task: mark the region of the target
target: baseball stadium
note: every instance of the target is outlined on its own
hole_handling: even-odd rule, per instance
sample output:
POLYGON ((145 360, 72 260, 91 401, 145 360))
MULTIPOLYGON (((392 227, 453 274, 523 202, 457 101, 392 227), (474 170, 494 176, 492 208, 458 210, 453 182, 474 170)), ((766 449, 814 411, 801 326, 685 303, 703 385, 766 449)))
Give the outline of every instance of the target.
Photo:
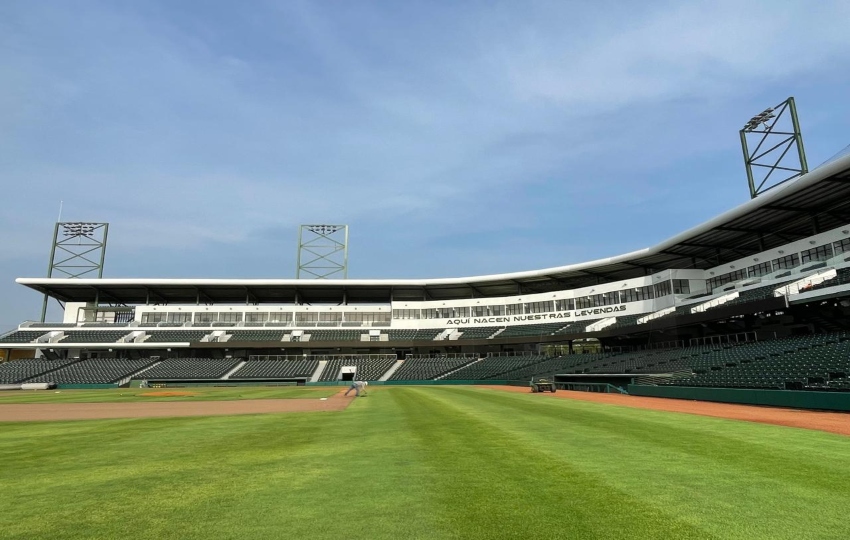
POLYGON ((850 450, 850 153, 808 171, 792 98, 750 120, 741 133, 752 199, 650 248, 582 263, 522 272, 439 279, 347 279, 348 225, 301 225, 296 279, 139 279, 103 277, 109 223, 56 222, 47 277, 17 278, 43 306, 40 320, 24 321, 0 335, 0 476, 3 538, 676 538, 845 538, 849 533, 850 483, 845 476, 850 450), (787 110, 793 131, 767 151, 764 145, 787 110), (758 178, 759 159, 776 148, 783 154, 758 178), (794 167, 777 165, 786 154, 798 158, 794 167), (753 150, 746 141, 761 137, 753 150))

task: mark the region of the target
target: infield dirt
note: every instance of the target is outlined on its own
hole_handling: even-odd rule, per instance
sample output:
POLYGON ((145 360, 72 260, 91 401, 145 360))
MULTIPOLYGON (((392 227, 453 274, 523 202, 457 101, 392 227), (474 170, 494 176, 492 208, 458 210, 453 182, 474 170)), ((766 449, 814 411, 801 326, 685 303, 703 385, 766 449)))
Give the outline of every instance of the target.
POLYGON ((0 422, 17 421, 44 421, 137 418, 201 416, 328 411, 339 411, 345 409, 354 398, 345 396, 340 392, 326 399, 270 399, 219 401, 192 401, 133 403, 66 403, 0 404, 0 422))

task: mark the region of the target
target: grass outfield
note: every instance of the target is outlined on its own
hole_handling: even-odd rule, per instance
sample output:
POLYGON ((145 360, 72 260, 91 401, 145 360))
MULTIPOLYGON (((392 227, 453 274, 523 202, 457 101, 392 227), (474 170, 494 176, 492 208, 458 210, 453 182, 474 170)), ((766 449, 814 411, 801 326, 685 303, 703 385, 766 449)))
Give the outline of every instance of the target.
POLYGON ((466 387, 383 387, 341 412, 222 417, 0 424, 0 535, 4 538, 365 538, 525 538, 844 538, 848 531, 850 438, 828 433, 466 387))
POLYGON ((343 387, 292 387, 288 386, 250 387, 237 387, 212 388, 204 387, 129 389, 125 388, 109 389, 79 390, 16 391, 0 392, 0 404, 23 403, 101 403, 112 402, 117 403, 167 401, 207 401, 257 399, 315 398, 328 397, 340 391, 343 387), (192 393, 192 396, 159 396, 145 395, 166 392, 192 393))

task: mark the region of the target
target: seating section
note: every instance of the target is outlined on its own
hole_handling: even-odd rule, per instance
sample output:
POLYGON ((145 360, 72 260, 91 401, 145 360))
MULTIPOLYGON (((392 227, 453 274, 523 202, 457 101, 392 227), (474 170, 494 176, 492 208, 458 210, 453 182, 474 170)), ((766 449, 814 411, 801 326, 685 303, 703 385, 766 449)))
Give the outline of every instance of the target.
POLYGON ((229 377, 229 379, 262 379, 285 378, 308 378, 312 376, 319 364, 318 360, 311 359, 309 360, 250 360, 243 365, 239 370, 229 377))
POLYGON ((30 331, 14 331, 0 337, 0 342, 7 343, 28 343, 33 341, 45 334, 45 331, 30 331))
POLYGON ((632 315, 616 316, 616 322, 611 325, 604 328, 604 330, 609 330, 629 326, 633 326, 637 324, 637 319, 646 316, 647 314, 644 313, 640 314, 632 315))
MULTIPOLYGON (((495 356, 485 358, 436 356, 409 356, 390 377, 391 381, 414 380, 522 380, 559 374, 631 374, 642 383, 702 387, 836 391, 850 392, 850 332, 798 336, 775 340, 690 346, 681 348, 565 355, 558 357, 535 355, 495 356)), ((239 365, 241 359, 174 358, 161 361, 146 359, 110 359, 49 361, 45 360, 14 360, 0 364, 0 383, 53 382, 60 384, 113 383, 148 368, 137 376, 149 379, 219 379, 239 365)), ((266 359, 259 357, 247 362, 231 375, 230 379, 310 378, 315 373, 322 357, 288 359, 281 357, 266 359)), ((321 381, 337 381, 342 366, 355 366, 355 379, 377 381, 398 362, 394 356, 354 355, 344 357, 328 356, 321 381)))
POLYGON ((63 344, 70 343, 112 343, 116 342, 121 338, 130 333, 124 329, 119 331, 65 331, 65 337, 59 342, 63 344))
POLYGON ((783 285, 783 283, 777 283, 762 287, 739 291, 739 297, 721 305, 728 306, 745 303, 767 298, 773 298, 775 290, 783 285))
POLYGON ((393 374, 388 380, 394 381, 399 380, 433 380, 440 376, 462 367, 474 361, 474 358, 421 357, 408 357, 398 369, 393 374))
POLYGON ((521 380, 535 376, 578 373, 632 374, 636 375, 667 374, 663 380, 656 380, 653 384, 705 387, 841 391, 850 391, 850 333, 840 332, 831 334, 819 334, 768 341, 746 342, 738 344, 704 345, 673 349, 630 352, 568 355, 521 367, 503 374, 499 378, 521 380))
POLYGON ((445 380, 469 380, 502 379, 503 374, 537 363, 545 359, 545 356, 531 355, 524 356, 508 356, 488 357, 472 363, 444 377, 445 380))
POLYGON ((497 338, 518 337, 543 336, 553 335, 559 330, 570 324, 569 322, 558 322, 556 323, 550 323, 526 325, 514 326, 509 326, 497 336, 497 338))
POLYGON ((836 277, 822 282, 807 289, 800 289, 801 293, 835 286, 844 284, 850 282, 850 267, 838 269, 836 277))
POLYGON ((239 358, 214 359, 210 358, 171 358, 162 361, 141 373, 138 377, 146 379, 220 379, 240 363, 243 359, 239 358))
POLYGON ((21 359, 0 363, 0 383, 7 384, 21 383, 32 377, 61 368, 78 360, 51 360, 29 359, 21 359))
POLYGON ((262 342, 267 341, 272 342, 277 341, 281 341, 286 332, 282 330, 246 330, 244 331, 230 331, 227 333, 232 335, 229 341, 249 341, 262 342))
POLYGON ((145 331, 148 336, 145 342, 147 343, 158 342, 200 342, 204 336, 208 334, 208 331, 188 330, 175 330, 173 331, 145 331))
POLYGON ((343 366, 356 366, 355 380, 374 381, 380 379, 383 374, 387 372, 397 361, 395 357, 377 358, 372 358, 351 356, 342 358, 338 357, 332 357, 327 363, 320 379, 322 381, 333 381, 338 380, 340 371, 343 366))
POLYGON ((325 341, 360 341, 364 331, 360 330, 310 330, 304 332, 310 335, 310 342, 325 341))
POLYGON ((504 327, 496 326, 490 326, 486 327, 477 327, 459 328, 458 330, 462 333, 459 339, 461 340, 476 339, 486 339, 497 331, 504 327))
POLYGON ((692 374, 669 381, 664 384, 685 386, 809 390, 831 390, 850 391, 850 337, 845 333, 837 333, 797 337, 773 341, 749 343, 731 347, 706 351, 691 360, 692 374))
MULTIPOLYGON (((802 276, 796 275, 793 278, 775 282, 765 286, 753 288, 745 290, 739 290, 739 297, 714 307, 729 306, 751 302, 767 298, 773 298, 775 290, 798 279, 802 276)), ((731 292, 734 288, 729 291, 725 291, 725 293, 731 292)), ((690 307, 692 307, 700 304, 695 304, 690 307)), ((720 292, 715 289, 715 293, 720 292)))
POLYGON ((387 331, 389 340, 392 341, 434 340, 444 329, 391 329, 387 331))
POLYGON ((589 355, 569 355, 550 358, 505 372, 499 377, 508 380, 529 380, 533 378, 546 377, 551 378, 556 374, 563 374, 575 369, 577 365, 586 360, 584 357, 589 355))
POLYGON ((553 335, 559 335, 580 334, 584 333, 587 326, 596 322, 601 319, 588 319, 590 320, 585 320, 563 323, 563 326, 554 332, 553 335))
POLYGON ((71 364, 50 373, 44 374, 32 378, 27 382, 51 382, 59 384, 97 384, 114 383, 141 370, 154 362, 150 359, 139 359, 131 360, 125 359, 108 358, 85 360, 71 364))

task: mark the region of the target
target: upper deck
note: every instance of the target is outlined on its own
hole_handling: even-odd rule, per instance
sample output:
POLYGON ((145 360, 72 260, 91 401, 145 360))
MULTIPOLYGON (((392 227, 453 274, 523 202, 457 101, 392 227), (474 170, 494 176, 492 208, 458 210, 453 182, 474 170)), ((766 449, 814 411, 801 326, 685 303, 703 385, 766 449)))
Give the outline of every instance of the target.
POLYGON ((195 303, 201 298, 208 303, 304 303, 315 304, 378 303, 496 297, 559 291, 630 279, 669 269, 709 269, 788 244, 806 237, 850 223, 850 158, 849 154, 652 247, 612 257, 547 269, 469 277, 426 279, 357 279, 335 280, 259 279, 82 279, 17 278, 18 283, 66 302, 110 302, 124 304, 171 303, 195 303))

